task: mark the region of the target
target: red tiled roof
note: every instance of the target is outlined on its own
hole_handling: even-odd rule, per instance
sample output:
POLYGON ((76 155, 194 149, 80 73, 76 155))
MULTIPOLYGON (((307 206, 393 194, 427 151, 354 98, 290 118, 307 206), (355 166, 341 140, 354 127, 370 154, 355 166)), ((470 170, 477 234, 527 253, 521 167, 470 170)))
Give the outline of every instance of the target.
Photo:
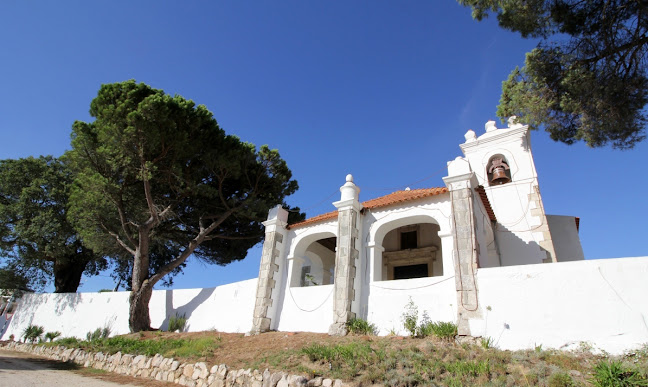
POLYGON ((479 185, 475 190, 479 195, 482 202, 491 221, 497 221, 497 220, 491 205, 485 190, 483 186, 479 185))
MULTIPOLYGON (((438 188, 432 188, 408 190, 397 191, 390 194, 363 202, 362 206, 369 209, 378 208, 387 206, 403 202, 410 201, 432 196, 443 194, 448 192, 447 187, 442 187, 438 188)), ((322 214, 305 220, 288 226, 290 228, 300 227, 302 226, 330 219, 336 218, 338 213, 336 210, 328 213, 322 214)))

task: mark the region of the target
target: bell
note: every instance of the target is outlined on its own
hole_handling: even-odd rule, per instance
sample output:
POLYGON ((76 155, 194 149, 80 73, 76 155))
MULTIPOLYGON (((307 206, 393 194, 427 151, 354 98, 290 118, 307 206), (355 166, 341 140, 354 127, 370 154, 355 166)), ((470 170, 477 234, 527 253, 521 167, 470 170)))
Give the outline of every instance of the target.
POLYGON ((500 184, 504 184, 510 182, 510 178, 506 175, 505 168, 502 166, 498 166, 493 169, 492 178, 490 182, 494 185, 500 184))

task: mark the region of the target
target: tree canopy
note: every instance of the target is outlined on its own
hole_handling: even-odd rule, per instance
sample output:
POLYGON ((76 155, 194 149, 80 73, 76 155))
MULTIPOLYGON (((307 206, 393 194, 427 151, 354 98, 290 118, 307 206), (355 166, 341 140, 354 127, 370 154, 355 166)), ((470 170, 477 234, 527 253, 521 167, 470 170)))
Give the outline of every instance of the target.
POLYGON ((569 144, 584 140, 589 147, 599 147, 608 144, 621 149, 631 148, 645 138, 647 91, 648 85, 646 55, 648 47, 648 5, 646 1, 630 0, 458 0, 460 4, 472 7, 474 19, 481 20, 492 13, 496 14, 500 26, 526 37, 541 39, 539 45, 526 56, 525 65, 521 68, 515 68, 503 85, 503 91, 497 113, 502 119, 514 115, 534 129, 543 127, 554 140, 569 144))
POLYGON ((106 267, 106 260, 84 247, 73 227, 66 218, 69 192, 73 177, 69 168, 60 160, 50 156, 46 157, 0 160, 0 252, 8 269, 16 275, 2 277, 16 280, 20 286, 40 289, 53 278, 56 292, 76 292, 83 273, 91 275, 106 267))
POLYGON ((133 332, 150 329, 148 306, 153 286, 166 276, 180 269, 190 255, 208 262, 222 265, 245 258, 248 249, 262 240, 264 221, 270 208, 281 203, 298 188, 286 164, 277 151, 264 146, 259 149, 235 136, 225 134, 206 107, 131 80, 126 82, 102 85, 90 108, 94 122, 74 122, 72 137, 72 149, 68 155, 78 172, 70 201, 72 218, 88 246, 109 256, 120 255, 125 259, 121 262, 122 277, 130 274, 131 286, 129 326, 133 332))

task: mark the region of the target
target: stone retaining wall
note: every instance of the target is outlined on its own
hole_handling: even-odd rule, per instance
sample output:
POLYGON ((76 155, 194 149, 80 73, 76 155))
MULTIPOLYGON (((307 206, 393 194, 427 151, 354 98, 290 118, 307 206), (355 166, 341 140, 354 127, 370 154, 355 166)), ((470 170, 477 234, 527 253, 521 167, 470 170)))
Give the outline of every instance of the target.
POLYGON ((129 376, 152 379, 160 381, 170 382, 189 387, 342 387, 349 386, 338 379, 334 380, 320 377, 309 380, 301 375, 291 375, 284 372, 275 372, 246 369, 231 369, 223 364, 210 366, 203 362, 191 363, 182 363, 172 358, 166 358, 159 354, 149 357, 142 355, 123 354, 119 352, 111 355, 100 352, 96 353, 62 346, 49 347, 31 344, 15 342, 9 342, 4 348, 17 351, 30 353, 46 357, 53 360, 75 363, 84 367, 90 367, 129 376))

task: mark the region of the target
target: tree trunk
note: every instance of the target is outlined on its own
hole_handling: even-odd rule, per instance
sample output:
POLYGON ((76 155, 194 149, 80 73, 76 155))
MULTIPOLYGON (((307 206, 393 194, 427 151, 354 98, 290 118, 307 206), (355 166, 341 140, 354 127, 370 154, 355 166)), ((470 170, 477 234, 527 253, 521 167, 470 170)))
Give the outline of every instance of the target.
POLYGON ((87 264, 87 261, 83 260, 76 260, 73 258, 60 258, 55 260, 54 265, 54 275, 55 293, 75 293, 79 287, 81 278, 87 264))
POLYGON ((146 282, 144 282, 138 291, 132 290, 129 299, 130 306, 129 315, 129 327, 132 332, 147 331, 152 330, 151 325, 149 311, 149 303, 152 294, 153 286, 146 282))

